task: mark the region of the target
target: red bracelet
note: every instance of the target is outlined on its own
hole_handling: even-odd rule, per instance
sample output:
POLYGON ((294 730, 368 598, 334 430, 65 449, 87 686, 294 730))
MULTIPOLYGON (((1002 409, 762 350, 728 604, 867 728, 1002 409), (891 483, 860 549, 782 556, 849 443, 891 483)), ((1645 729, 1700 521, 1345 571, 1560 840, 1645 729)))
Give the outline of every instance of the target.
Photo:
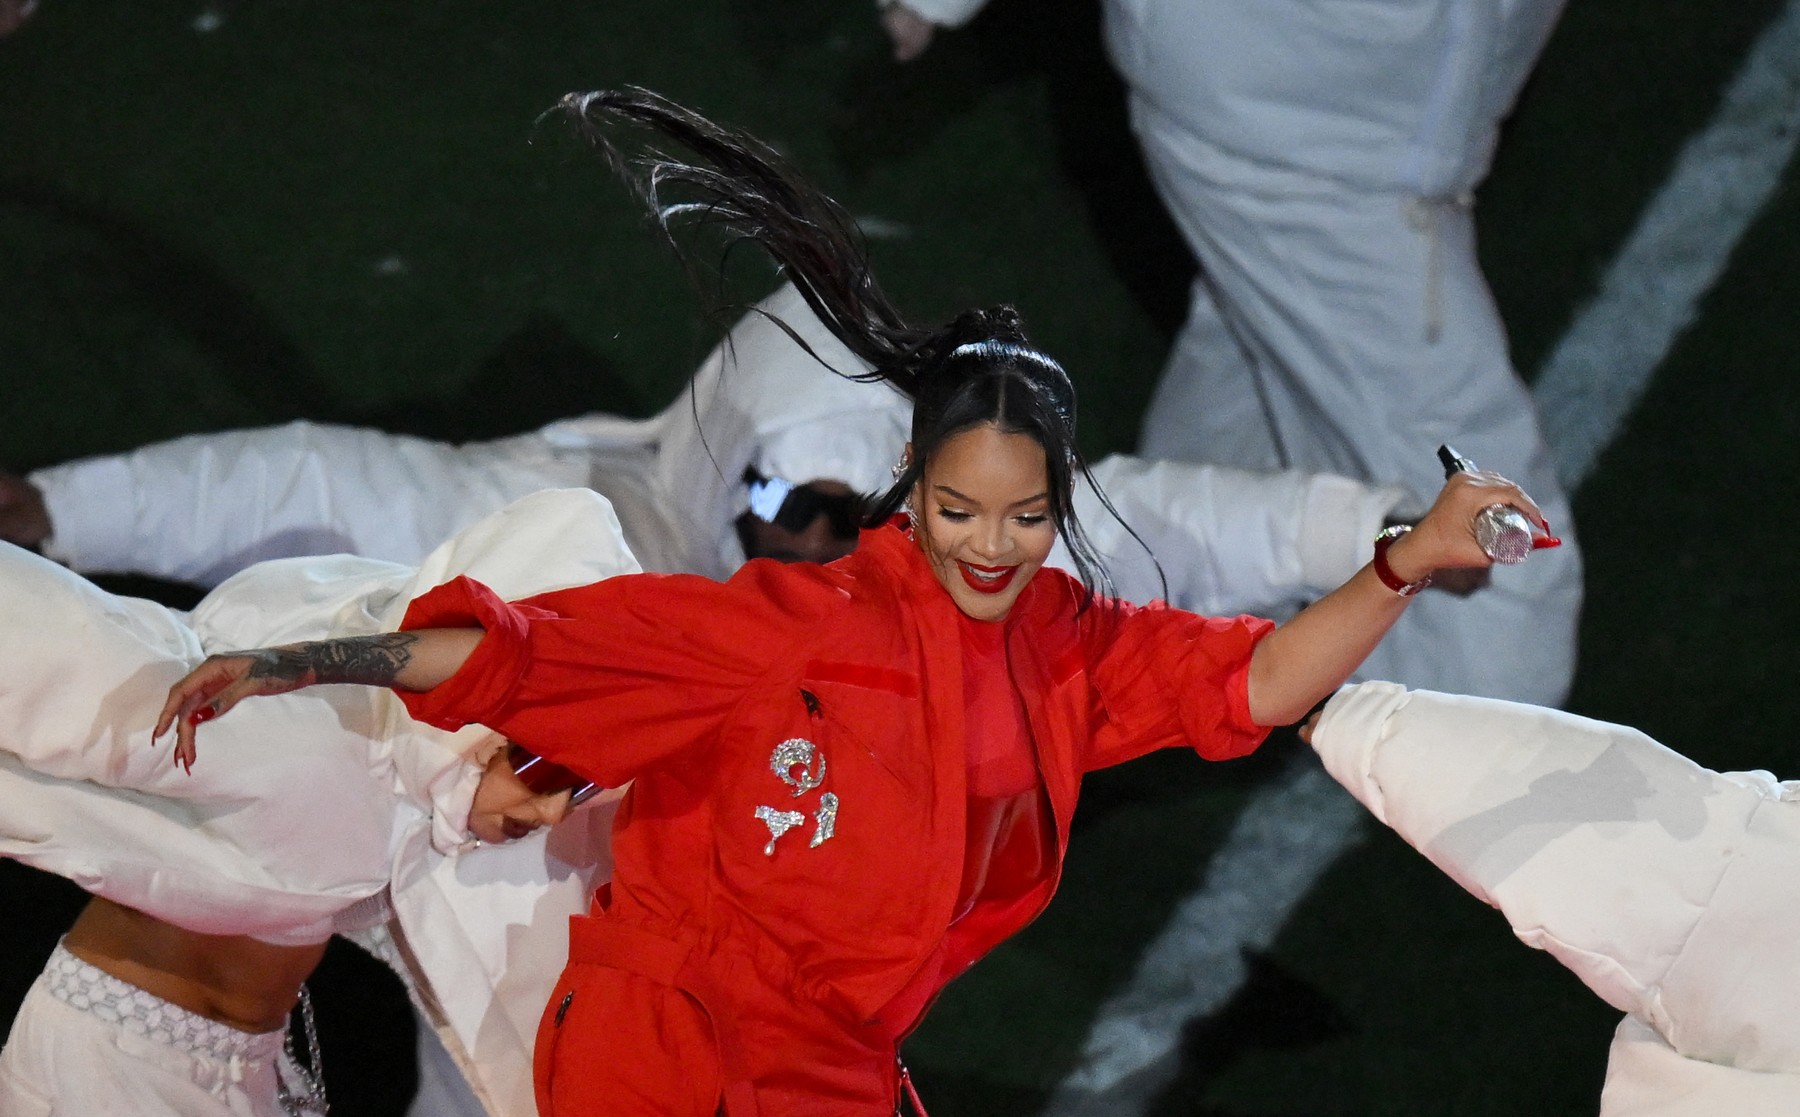
POLYGON ((1412 597, 1431 584, 1433 577, 1429 574, 1414 582, 1406 582, 1393 570, 1387 558, 1387 551, 1394 541, 1412 530, 1411 525, 1399 524, 1383 529, 1375 538, 1372 565, 1377 576, 1384 585, 1401 597, 1412 597))

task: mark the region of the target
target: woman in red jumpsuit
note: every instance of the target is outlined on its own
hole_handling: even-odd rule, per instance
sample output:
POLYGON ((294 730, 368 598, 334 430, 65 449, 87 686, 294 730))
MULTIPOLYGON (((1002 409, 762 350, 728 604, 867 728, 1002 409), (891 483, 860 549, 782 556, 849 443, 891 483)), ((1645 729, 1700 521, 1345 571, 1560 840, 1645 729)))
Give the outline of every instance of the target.
POLYGON ((1082 774, 1172 745, 1218 760, 1253 751, 1271 726, 1297 721, 1344 680, 1437 567, 1487 565, 1471 528, 1480 507, 1505 501, 1541 519, 1526 494, 1492 474, 1458 474, 1414 531, 1388 539, 1376 562, 1285 626, 1118 603, 1088 588, 1104 581, 1069 507, 1077 473, 1073 389, 1061 366, 1031 346, 1010 309, 970 312, 938 331, 909 327, 874 285, 847 216, 785 171, 766 148, 642 91, 576 96, 564 102, 620 170, 641 182, 663 222, 695 213, 769 248, 833 331, 915 401, 911 444, 852 556, 824 566, 753 561, 726 583, 679 575, 626 576, 512 603, 463 578, 416 599, 400 633, 215 656, 173 689, 158 732, 177 726, 179 755, 192 756, 194 726, 246 696, 327 681, 394 685, 417 718, 445 727, 481 722, 589 781, 630 787, 613 831, 614 878, 571 928, 569 966, 544 1015, 536 1047, 539 1108, 545 1115, 891 1115, 911 1088, 896 1052, 940 988, 1041 911, 1055 890, 1082 774), (713 165, 627 164, 597 126, 620 116, 681 140, 713 165), (1070 545, 1083 579, 1041 568, 1059 534, 1070 545), (663 209, 655 195, 681 185, 700 202, 663 209))

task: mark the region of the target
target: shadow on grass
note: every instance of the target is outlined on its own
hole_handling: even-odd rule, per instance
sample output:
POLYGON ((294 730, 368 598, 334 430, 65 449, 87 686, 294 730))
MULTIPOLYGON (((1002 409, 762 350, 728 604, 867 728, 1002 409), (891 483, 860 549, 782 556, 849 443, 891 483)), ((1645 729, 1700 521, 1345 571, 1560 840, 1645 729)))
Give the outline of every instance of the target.
MULTIPOLYGON (((15 399, 15 406, 81 411, 84 400, 105 399, 149 441, 194 431, 279 423, 294 419, 356 424, 449 441, 495 438, 529 431, 558 419, 598 410, 641 417, 644 403, 606 360, 582 343, 563 321, 543 311, 530 316, 479 362, 477 375, 450 394, 416 396, 373 408, 350 406, 331 383, 320 377, 274 315, 205 254, 47 184, 0 182, 0 208, 19 221, 8 233, 20 258, 10 312, 31 320, 15 323, 12 332, 27 349, 13 358, 44 383, 15 399)), ((89 442, 73 444, 77 454, 128 448, 89 442)), ((4 464, 15 469, 49 463, 9 459, 4 464)))
MULTIPOLYGON (((1250 1117, 1207 1100, 1212 1084, 1249 1054, 1296 1051, 1334 1041, 1353 1030, 1349 1019, 1329 997, 1264 953, 1245 951, 1246 979, 1230 1001, 1213 1014, 1189 1021, 1183 1029, 1172 1077, 1159 1090, 1150 1084, 1154 1069, 1143 1072, 1147 1080, 1138 1090, 1156 1090, 1140 1110, 1119 1099, 1094 1100, 1084 1112, 1099 1113, 1109 1104, 1150 1117, 1250 1117)), ((912 1067, 923 1099, 935 1117, 991 1117, 998 1114, 1027 1116, 1044 1112, 1051 1092, 999 1082, 977 1074, 938 1071, 922 1061, 912 1067)), ((1313 1117, 1304 1111, 1276 1112, 1257 1110, 1255 1117, 1313 1117)))
POLYGON ((1073 827, 1077 835, 1118 810, 1150 804, 1178 804, 1202 790, 1232 790, 1247 794, 1281 777, 1293 752, 1302 747, 1293 727, 1276 727, 1262 746, 1247 756, 1224 761, 1202 761, 1190 750, 1178 748, 1162 749, 1127 763, 1093 772, 1084 777, 1073 827))
MULTIPOLYGON (((1317 988, 1290 973, 1267 954, 1245 950, 1247 977, 1229 1002, 1214 1014, 1190 1021, 1183 1030, 1177 1076, 1145 1110, 1145 1117, 1231 1117, 1232 1111, 1209 1104, 1204 1098, 1211 1083, 1251 1052, 1304 1050, 1339 1038, 1351 1032, 1351 1022, 1335 1003, 1317 988)), ((1297 1112, 1279 1117, 1307 1117, 1297 1112)))
POLYGON ((650 413, 639 397, 607 361, 583 344, 559 318, 541 312, 534 314, 482 360, 476 377, 453 396, 400 402, 359 416, 361 424, 435 439, 458 442, 503 437, 530 431, 557 420, 598 411, 640 418, 650 413))
MULTIPOLYGON (((56 274, 19 278, 51 287, 72 281, 74 298, 86 299, 82 292, 102 291, 132 305, 127 317, 149 320, 171 333, 207 367, 221 371, 255 412, 272 421, 334 411, 334 393, 313 373, 299 349, 268 312, 206 256, 163 237, 133 221, 46 184, 16 181, 0 185, 0 207, 16 210, 40 222, 47 239, 45 267, 56 274)), ((115 307, 68 307, 71 322, 113 314, 115 307)))

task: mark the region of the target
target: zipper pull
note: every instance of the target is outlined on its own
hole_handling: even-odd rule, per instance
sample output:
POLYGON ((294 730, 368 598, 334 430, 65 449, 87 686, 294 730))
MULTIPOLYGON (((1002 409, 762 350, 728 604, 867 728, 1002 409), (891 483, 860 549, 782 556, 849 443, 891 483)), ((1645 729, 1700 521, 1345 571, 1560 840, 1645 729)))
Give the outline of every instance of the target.
POLYGON ((897 1053, 896 1058, 902 1095, 896 1098, 895 1117, 901 1117, 902 1102, 909 1099, 916 1117, 929 1117, 914 1086, 909 1069, 897 1053))

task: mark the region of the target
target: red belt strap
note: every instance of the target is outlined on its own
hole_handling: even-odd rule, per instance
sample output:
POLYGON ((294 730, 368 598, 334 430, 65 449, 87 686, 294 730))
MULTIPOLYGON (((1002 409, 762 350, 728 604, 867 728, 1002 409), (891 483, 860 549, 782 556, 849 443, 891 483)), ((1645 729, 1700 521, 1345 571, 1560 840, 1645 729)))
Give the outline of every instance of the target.
POLYGON ((691 945, 635 927, 604 918, 577 915, 570 919, 569 962, 602 965, 632 973, 663 985, 676 986, 692 950, 691 945))

